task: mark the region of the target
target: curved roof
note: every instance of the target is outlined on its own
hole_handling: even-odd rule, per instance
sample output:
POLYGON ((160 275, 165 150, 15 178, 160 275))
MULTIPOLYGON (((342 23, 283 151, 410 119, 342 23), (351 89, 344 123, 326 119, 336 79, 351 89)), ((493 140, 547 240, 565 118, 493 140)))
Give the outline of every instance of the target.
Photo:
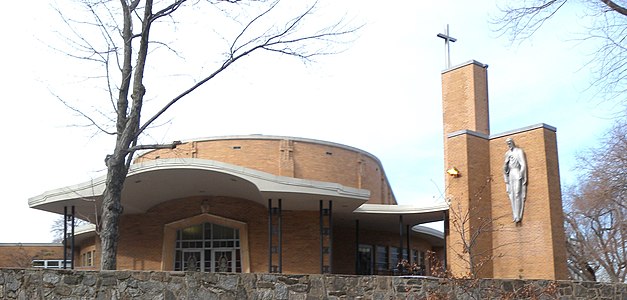
MULTIPOLYGON (((367 190, 352 188, 333 183, 278 176, 263 172, 230 164, 209 160, 189 158, 179 158, 177 159, 159 159, 132 165, 127 176, 122 195, 123 213, 128 214, 142 213, 154 206, 165 201, 192 196, 224 196, 242 198, 257 202, 265 206, 267 205, 267 199, 282 199, 283 208, 289 210, 317 210, 320 200, 332 200, 339 205, 334 207, 341 212, 351 212, 369 199, 371 193, 367 190)), ((45 192, 28 200, 30 207, 62 214, 65 207, 75 206, 77 217, 94 221, 95 212, 99 211, 105 184, 105 175, 90 181, 45 192)))

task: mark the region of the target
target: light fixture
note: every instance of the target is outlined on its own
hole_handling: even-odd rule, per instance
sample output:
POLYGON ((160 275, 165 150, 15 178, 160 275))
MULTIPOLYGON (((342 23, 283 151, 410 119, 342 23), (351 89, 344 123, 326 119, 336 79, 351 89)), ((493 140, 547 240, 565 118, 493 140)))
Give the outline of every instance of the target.
POLYGON ((460 172, 459 171, 459 170, 454 167, 451 168, 446 171, 450 176, 451 176, 456 178, 461 176, 460 172))

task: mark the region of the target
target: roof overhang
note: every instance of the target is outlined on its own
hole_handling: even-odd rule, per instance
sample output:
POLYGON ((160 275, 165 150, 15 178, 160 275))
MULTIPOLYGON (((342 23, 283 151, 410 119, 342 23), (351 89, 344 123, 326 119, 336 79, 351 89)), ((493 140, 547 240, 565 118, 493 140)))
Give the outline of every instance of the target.
MULTIPOLYGON (((318 210, 320 200, 333 200, 335 211, 350 213, 368 200, 371 194, 368 190, 352 188, 333 183, 278 176, 263 172, 230 164, 210 160, 187 158, 159 159, 132 165, 128 173, 122 194, 123 214, 134 214, 143 213, 152 207, 169 200, 195 196, 220 196, 246 199, 267 206, 269 199, 281 199, 283 210, 318 210)), ((86 182, 49 191, 29 199, 29 207, 62 214, 67 207, 75 206, 76 216, 93 222, 100 207, 105 186, 105 175, 86 182)))
POLYGON ((354 212, 362 223, 379 225, 381 223, 391 224, 398 223, 402 220, 403 224, 412 226, 431 222, 444 220, 445 212, 449 209, 448 204, 444 203, 435 203, 437 204, 419 206, 415 205, 393 205, 371 204, 364 204, 357 208, 354 212))
POLYGON ((339 213, 337 222, 341 222, 346 226, 357 227, 348 223, 359 220, 359 230, 368 230, 392 232, 399 234, 401 225, 403 226, 403 230, 406 231, 406 226, 412 228, 413 234, 418 234, 430 241, 434 246, 443 245, 443 237, 435 232, 428 229, 419 229, 416 225, 438 221, 443 221, 449 208, 448 204, 444 203, 437 203, 428 205, 394 205, 372 204, 363 204, 351 214, 347 214, 339 213))

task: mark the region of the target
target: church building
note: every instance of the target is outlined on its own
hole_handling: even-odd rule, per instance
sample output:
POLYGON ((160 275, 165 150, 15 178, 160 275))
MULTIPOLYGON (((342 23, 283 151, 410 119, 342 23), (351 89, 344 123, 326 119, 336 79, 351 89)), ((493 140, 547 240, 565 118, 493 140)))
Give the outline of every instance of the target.
MULTIPOLYGON (((174 149, 155 150, 140 155, 132 166, 127 177, 122 198, 123 212, 120 223, 117 261, 119 269, 225 272, 318 273, 360 274, 430 274, 427 255, 442 258, 444 254, 444 235, 436 230, 415 225, 444 219, 448 206, 444 204, 432 206, 398 205, 381 163, 375 156, 365 151, 340 144, 301 138, 253 135, 208 138, 185 141, 174 149), (398 263, 404 259, 415 268, 399 268, 398 263)), ((104 184, 104 177, 76 185, 46 192, 29 200, 29 205, 33 208, 74 216, 97 224, 104 184)), ((78 268, 99 268, 99 242, 95 229, 74 233, 74 266, 78 268)))
MULTIPOLYGON (((410 205, 399 205, 380 161, 371 153, 346 145, 304 138, 260 135, 202 138, 185 141, 174 149, 162 149, 146 152, 137 157, 128 174, 122 196, 123 213, 120 220, 117 269, 174 271, 404 275, 430 275, 436 264, 456 276, 534 279, 567 279, 565 243, 557 149, 556 129, 544 123, 496 134, 490 132, 486 65, 474 60, 442 71, 442 91, 443 97, 445 202, 441 204, 414 203, 410 205), (444 220, 444 233, 419 224, 444 220)), ((89 221, 96 225, 71 231, 63 255, 74 269, 99 269, 100 243, 97 233, 105 178, 101 177, 86 182, 45 192, 28 200, 29 207, 89 221)))

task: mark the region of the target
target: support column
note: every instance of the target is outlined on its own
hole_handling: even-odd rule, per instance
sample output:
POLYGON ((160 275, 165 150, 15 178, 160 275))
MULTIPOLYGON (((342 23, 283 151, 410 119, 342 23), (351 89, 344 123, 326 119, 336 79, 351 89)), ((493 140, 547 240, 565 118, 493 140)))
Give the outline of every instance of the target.
POLYGON ((403 258, 403 240, 404 236, 403 232, 404 228, 403 221, 403 215, 399 215, 399 251, 397 259, 397 265, 403 258))
POLYGON ((71 269, 74 269, 75 246, 75 207, 74 204, 71 208, 71 246, 70 250, 71 256, 71 269))
POLYGON ((74 269, 75 242, 75 206, 71 206, 70 214, 68 214, 68 207, 64 205, 63 226, 63 269, 67 269, 67 265, 66 263, 69 259, 70 263, 70 268, 74 269), (70 232, 68 235, 68 223, 70 223, 70 232), (68 245, 70 252, 68 258, 68 245), (67 240, 69 235, 70 241, 67 240))
POLYGON ((443 263, 442 265, 443 269, 442 271, 446 272, 447 270, 447 264, 448 260, 447 255, 448 251, 447 249, 448 245, 448 241, 450 233, 449 215, 447 211, 443 211, 444 217, 444 246, 443 257, 444 255, 443 263))
POLYGON ((268 248, 268 273, 282 273, 282 199, 278 199, 278 206, 273 208, 273 203, 272 199, 268 199, 268 248), (276 252, 278 263, 277 265, 273 265, 273 257, 276 252), (274 243, 275 239, 274 238, 275 232, 277 236, 277 244, 275 247, 274 243), (275 226, 274 219, 276 219, 277 223, 275 226))
POLYGON ((407 253, 407 260, 410 265, 411 265, 412 261, 411 249, 410 242, 410 225, 406 225, 406 235, 407 253))
POLYGON ((320 200, 319 204, 319 208, 320 216, 319 214, 320 230, 320 270, 321 274, 325 274, 332 273, 332 230, 333 226, 332 221, 332 202, 330 199, 328 202, 328 208, 324 208, 324 204, 323 200, 320 200), (326 216, 326 222, 324 221, 326 216))
POLYGON ((68 220, 67 206, 64 206, 63 225, 63 239, 62 244, 63 242, 63 269, 66 269, 67 251, 67 218, 68 220))
POLYGON ((359 276, 359 271, 361 268, 359 256, 360 241, 359 240, 359 219, 355 220, 355 274, 359 276))

